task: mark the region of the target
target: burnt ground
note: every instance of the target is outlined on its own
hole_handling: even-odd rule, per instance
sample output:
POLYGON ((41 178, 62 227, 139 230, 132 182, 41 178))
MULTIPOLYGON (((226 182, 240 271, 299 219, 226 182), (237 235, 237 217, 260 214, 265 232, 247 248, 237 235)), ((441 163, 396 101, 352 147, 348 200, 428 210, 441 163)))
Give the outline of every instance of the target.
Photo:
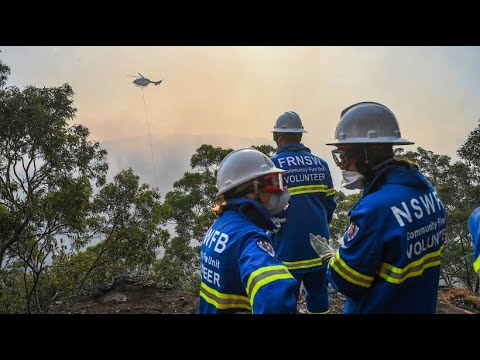
MULTIPOLYGON (((198 294, 179 291, 168 285, 155 284, 142 278, 122 278, 110 285, 97 288, 82 295, 62 302, 58 302, 49 309, 48 313, 55 314, 195 314, 198 310, 198 294)), ((437 314, 480 314, 480 295, 464 289, 448 288, 441 288, 439 292, 437 314)), ((330 288, 330 313, 335 314, 341 314, 345 300, 344 296, 330 288)), ((305 300, 302 293, 299 303, 298 310, 300 314, 306 314, 305 300)))

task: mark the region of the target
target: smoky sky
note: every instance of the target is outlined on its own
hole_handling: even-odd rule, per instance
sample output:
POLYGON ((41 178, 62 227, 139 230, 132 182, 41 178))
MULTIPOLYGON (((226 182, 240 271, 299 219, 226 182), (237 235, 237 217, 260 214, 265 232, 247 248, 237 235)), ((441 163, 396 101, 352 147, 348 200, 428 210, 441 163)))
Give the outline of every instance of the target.
POLYGON ((0 59, 12 68, 8 84, 22 88, 29 84, 41 87, 69 83, 75 92, 74 105, 78 109, 75 122, 90 128, 92 140, 99 141, 109 151, 110 179, 121 169, 132 167, 143 181, 158 186, 163 195, 189 168, 190 158, 201 144, 235 148, 250 145, 273 144, 271 131, 277 117, 285 111, 296 111, 301 117, 308 132, 302 142, 327 161, 334 176, 334 185, 339 186, 340 173, 333 163, 327 142, 331 141, 342 110, 356 102, 377 101, 389 107, 397 116, 403 137, 415 142, 409 149, 414 150, 417 146, 453 157, 468 135, 478 125, 477 120, 480 116, 480 73, 477 69, 480 59, 480 47, 203 47, 199 46, 143 47, 1 47, 0 59), (150 85, 143 90, 131 84, 138 71, 152 80, 164 80, 160 86, 150 85), (154 175, 149 136, 152 142, 158 179, 154 175))

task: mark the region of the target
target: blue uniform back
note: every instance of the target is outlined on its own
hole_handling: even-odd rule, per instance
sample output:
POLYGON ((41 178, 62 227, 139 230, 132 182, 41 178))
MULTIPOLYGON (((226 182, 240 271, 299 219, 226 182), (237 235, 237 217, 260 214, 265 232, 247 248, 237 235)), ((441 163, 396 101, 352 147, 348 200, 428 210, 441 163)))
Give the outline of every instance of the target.
POLYGON ((365 190, 362 197, 350 212, 350 223, 344 234, 344 244, 328 264, 327 274, 332 286, 348 296, 344 313, 436 313, 436 308, 441 259, 444 246, 446 223, 446 214, 445 209, 435 190, 426 178, 416 169, 411 169, 405 166, 389 165, 381 171, 365 190))
POLYGON ((199 312, 204 314, 249 312, 254 313, 296 313, 296 303, 295 290, 297 282, 282 263, 276 259, 274 251, 268 239, 264 229, 256 224, 263 223, 273 225, 266 209, 255 200, 244 198, 228 201, 224 212, 214 223, 208 231, 201 245, 201 271, 202 279, 201 284, 199 312))
POLYGON ((286 171, 284 175, 284 185, 288 187, 291 197, 287 210, 281 213, 278 217, 284 217, 288 220, 283 224, 280 232, 274 236, 274 246, 278 257, 293 274, 299 274, 319 270, 322 265, 317 255, 310 245, 309 233, 319 234, 326 238, 330 238, 328 226, 336 206, 335 193, 329 168, 325 161, 312 154, 310 150, 302 144, 287 144, 278 148, 276 156, 271 157, 276 166, 286 171))

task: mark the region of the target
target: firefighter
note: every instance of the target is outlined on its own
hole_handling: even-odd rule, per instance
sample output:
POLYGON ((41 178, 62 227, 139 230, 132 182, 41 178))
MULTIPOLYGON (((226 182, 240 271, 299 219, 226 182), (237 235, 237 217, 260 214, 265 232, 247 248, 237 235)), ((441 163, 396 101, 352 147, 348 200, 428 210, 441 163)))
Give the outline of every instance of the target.
POLYGON ((283 185, 282 169, 276 168, 268 156, 252 148, 242 148, 229 153, 220 164, 217 175, 217 185, 220 202, 213 210, 218 217, 206 234, 201 245, 201 282, 199 312, 203 314, 232 313, 251 313, 255 314, 272 313, 296 313, 296 301, 295 292, 297 282, 282 263, 277 259, 266 232, 274 230, 275 225, 271 218, 278 214, 287 206, 290 195, 283 185))
POLYGON ((468 227, 472 238, 474 250, 474 260, 473 264, 474 270, 480 278, 480 207, 473 211, 468 221, 468 227))
POLYGON ((291 197, 288 208, 280 214, 278 218, 283 219, 281 228, 273 237, 273 243, 277 256, 287 267, 298 282, 297 293, 298 298, 302 282, 305 289, 307 313, 314 314, 324 314, 329 312, 329 303, 328 284, 326 278, 326 269, 311 246, 309 239, 309 233, 319 234, 326 238, 330 238, 328 226, 336 206, 335 193, 329 167, 325 161, 312 153, 310 149, 301 143, 302 135, 306 132, 299 116, 296 112, 290 111, 280 115, 276 121, 273 131, 273 139, 278 147, 275 155, 271 158, 275 165, 285 171, 283 176, 284 184, 288 187, 291 197))
POLYGON ((435 189, 413 163, 395 158, 392 146, 414 144, 402 138, 396 117, 386 106, 374 102, 363 102, 352 105, 343 111, 335 133, 335 140, 327 145, 337 146, 332 152, 335 163, 342 171, 342 185, 349 189, 360 189, 363 195, 349 212, 349 223, 343 236, 343 245, 335 252, 324 237, 311 235, 311 242, 323 262, 327 262, 327 277, 332 286, 347 297, 344 313, 436 313, 436 308, 441 259, 444 248, 446 217, 445 209, 435 189))

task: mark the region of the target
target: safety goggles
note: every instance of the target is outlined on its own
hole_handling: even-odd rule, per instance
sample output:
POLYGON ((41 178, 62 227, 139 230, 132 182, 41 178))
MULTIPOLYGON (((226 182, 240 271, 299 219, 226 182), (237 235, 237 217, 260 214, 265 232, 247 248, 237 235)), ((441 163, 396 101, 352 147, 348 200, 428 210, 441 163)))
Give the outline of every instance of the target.
POLYGON ((273 173, 264 176, 260 178, 257 178, 258 184, 262 192, 283 192, 284 190, 282 173, 273 173))
POLYGON ((350 158, 352 157, 354 149, 350 148, 348 149, 338 149, 332 150, 332 153, 333 159, 335 163, 340 169, 344 170, 347 165, 350 158))

